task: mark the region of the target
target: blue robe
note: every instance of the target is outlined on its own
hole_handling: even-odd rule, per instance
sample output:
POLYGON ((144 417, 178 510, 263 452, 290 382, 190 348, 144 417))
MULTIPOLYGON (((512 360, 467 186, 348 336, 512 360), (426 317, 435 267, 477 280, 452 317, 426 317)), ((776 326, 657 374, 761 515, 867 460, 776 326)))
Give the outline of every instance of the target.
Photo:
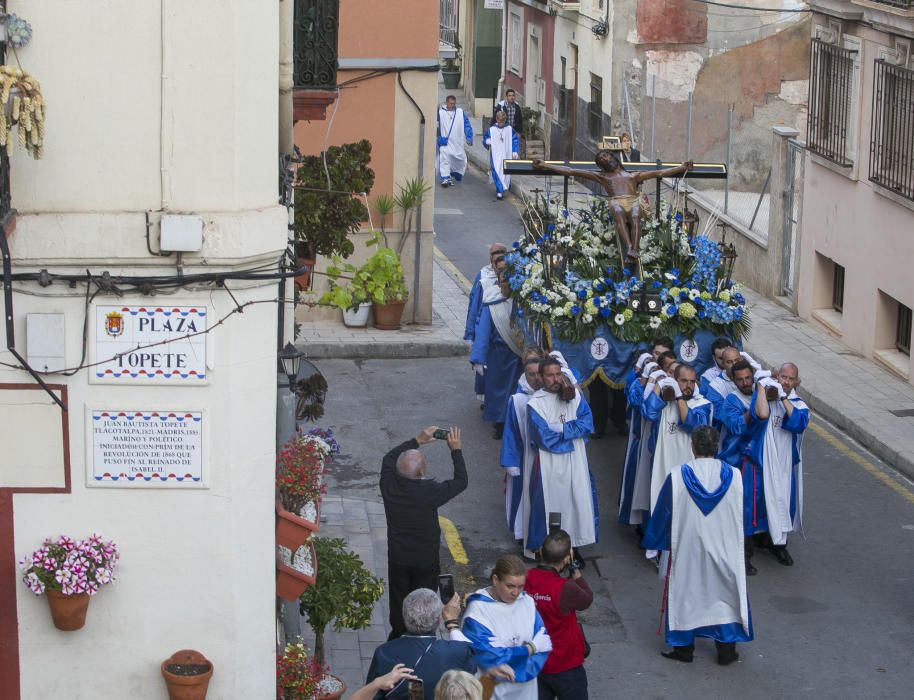
MULTIPOLYGON (((581 396, 575 419, 565 421, 562 433, 554 432, 542 417, 532 408, 528 407, 527 415, 528 425, 528 435, 532 449, 549 451, 555 453, 569 453, 574 450, 573 441, 579 439, 588 440, 593 431, 593 420, 590 408, 586 401, 581 396)), ((548 515, 545 510, 542 478, 538 454, 534 461, 533 472, 529 480, 529 488, 530 512, 524 515, 528 520, 528 538, 524 548, 529 551, 539 550, 548 533, 548 515)), ((599 518, 598 503, 593 475, 588 466, 588 472, 594 517, 594 531, 597 541, 599 534, 599 518)), ((587 497, 583 493, 577 497, 587 497)))
MULTIPOLYGON (((521 358, 513 352, 501 337, 492 320, 489 305, 483 304, 476 326, 475 337, 469 360, 472 364, 483 365, 487 368, 484 377, 484 404, 483 419, 488 422, 500 423, 504 420, 508 399, 514 391, 523 370, 521 358)), ((507 303, 506 298, 493 303, 507 303)))
POLYGON ((641 511, 642 518, 635 517, 636 523, 632 523, 633 515, 631 508, 635 477, 640 447, 642 414, 641 410, 644 390, 635 374, 633 382, 631 375, 627 381, 626 392, 630 423, 628 445, 621 475, 618 522, 625 525, 634 524, 640 524, 645 511, 641 511))
MULTIPOLYGON (((469 297, 465 327, 464 340, 471 342, 475 341, 476 327, 482 306, 483 291, 482 284, 482 270, 476 274, 469 297)), ((484 374, 474 373, 474 394, 478 396, 483 395, 485 390, 484 379, 484 374)))
POLYGON ((508 509, 507 516, 510 531, 514 533, 513 523, 515 523, 522 499, 525 458, 525 446, 521 428, 518 419, 515 401, 521 398, 527 399, 533 392, 522 378, 518 383, 517 392, 509 398, 504 419, 504 430, 501 447, 500 458, 500 463, 503 468, 516 467, 520 469, 520 475, 514 476, 506 475, 506 492, 510 497, 506 504, 508 509))
MULTIPOLYGON (((692 646, 696 637, 706 637, 722 643, 750 642, 754 637, 750 606, 749 615, 749 630, 747 634, 740 622, 700 627, 689 630, 669 630, 668 610, 665 606, 664 623, 666 643, 671 646, 692 646)), ((671 547, 673 507, 672 474, 665 479, 653 512, 644 532, 642 546, 646 549, 669 551, 671 547)), ((717 491, 709 494, 693 487, 689 479, 685 479, 686 486, 695 500, 704 500, 704 506, 712 508, 723 497, 733 476, 733 469, 727 464, 723 464, 729 473, 717 491)))

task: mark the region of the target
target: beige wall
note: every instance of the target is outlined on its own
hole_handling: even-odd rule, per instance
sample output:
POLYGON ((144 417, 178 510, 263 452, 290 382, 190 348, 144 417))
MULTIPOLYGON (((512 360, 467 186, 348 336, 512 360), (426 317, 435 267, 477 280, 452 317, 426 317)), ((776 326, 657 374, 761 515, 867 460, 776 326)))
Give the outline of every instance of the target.
POLYGON ((880 47, 891 46, 889 35, 849 23, 844 31, 860 40, 860 89, 857 97, 856 144, 857 159, 854 168, 841 169, 811 153, 807 154, 805 177, 798 297, 798 311, 803 318, 818 318, 853 351, 878 360, 878 351, 889 349, 910 381, 914 382, 911 359, 892 352, 895 338, 895 305, 892 299, 914 309, 914 275, 911 271, 911 262, 914 257, 914 202, 887 193, 868 180, 871 118, 873 95, 874 63, 880 47), (830 312, 833 262, 845 267, 844 310, 840 317, 830 312), (824 314, 815 313, 816 309, 827 309, 824 314))

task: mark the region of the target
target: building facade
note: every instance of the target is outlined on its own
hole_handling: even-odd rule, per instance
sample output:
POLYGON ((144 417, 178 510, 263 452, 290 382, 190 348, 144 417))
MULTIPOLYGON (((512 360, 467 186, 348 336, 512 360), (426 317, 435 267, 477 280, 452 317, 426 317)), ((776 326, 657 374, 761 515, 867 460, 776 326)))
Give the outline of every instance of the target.
MULTIPOLYGON (((416 0, 387 0, 383 3, 366 3, 359 0, 342 0, 325 4, 338 7, 338 33, 331 38, 336 52, 329 60, 333 70, 328 84, 312 85, 297 79, 295 87, 295 143, 304 154, 317 154, 330 146, 367 139, 372 145, 371 169, 375 172, 375 184, 369 196, 369 205, 380 194, 396 195, 399 187, 411 179, 422 178, 432 187, 436 181, 436 141, 439 7, 435 3, 416 0)), ((430 189, 413 225, 419 236, 410 236, 401 256, 410 296, 402 319, 426 324, 432 321, 432 287, 434 187, 430 189)), ((338 309, 300 308, 297 313, 298 319, 339 318, 338 309)), ((368 233, 356 234, 356 251, 349 260, 358 266, 371 251, 364 246, 368 233)), ((397 246, 402 215, 400 211, 387 223, 392 246, 397 246)), ((326 279, 318 274, 314 289, 319 292, 326 288, 326 279)), ((365 228, 381 226, 378 213, 373 211, 372 220, 365 228)), ((318 259, 316 270, 322 271, 331 261, 318 259)))
POLYGON ((7 9, 29 20, 34 31, 30 45, 17 51, 22 67, 39 80, 48 109, 43 159, 33 160, 15 149, 8 165, 12 210, 4 210, 11 265, 5 277, 7 325, 0 375, 0 426, 0 696, 7 700, 54 697, 161 698, 166 692, 159 665, 178 649, 196 648, 214 663, 208 698, 275 698, 275 582, 274 503, 278 268, 287 243, 287 210, 278 204, 279 5, 231 0, 131 2, 96 4, 9 2, 7 9), (65 633, 53 627, 46 602, 21 585, 14 561, 39 548, 46 537, 87 537, 95 532, 116 541, 122 555, 117 581, 92 597, 85 628, 65 633))
POLYGON ((801 316, 817 320, 855 352, 871 358, 907 381, 914 381, 910 352, 914 281, 909 265, 914 248, 910 234, 914 227, 914 62, 911 57, 914 40, 914 3, 909 0, 848 1, 818 0, 812 2, 813 16, 806 169, 804 182, 797 307, 801 316))

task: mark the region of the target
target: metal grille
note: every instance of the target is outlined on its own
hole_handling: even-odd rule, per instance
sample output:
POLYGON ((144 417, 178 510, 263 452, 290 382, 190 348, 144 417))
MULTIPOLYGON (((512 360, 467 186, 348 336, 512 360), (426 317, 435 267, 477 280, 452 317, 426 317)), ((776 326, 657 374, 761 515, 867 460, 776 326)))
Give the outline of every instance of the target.
POLYGON ((455 46, 457 45, 458 27, 459 0, 439 0, 440 4, 439 37, 440 41, 455 46))
POLYGON ((912 331, 912 309, 900 303, 898 305, 895 345, 897 349, 906 355, 910 355, 912 331))
MULTIPOLYGON (((6 216, 11 210, 11 190, 10 167, 10 162, 5 149, 3 147, 0 151, 0 223, 5 222, 6 216)), ((0 235, 3 235, 1 231, 0 235)))
POLYGON ((295 0, 294 23, 294 87, 299 88, 335 88, 337 81, 337 68, 339 9, 339 0, 295 0))
POLYGON ((852 98, 854 59, 856 51, 841 48, 813 38, 810 67, 809 110, 807 148, 814 152, 847 168, 853 164, 849 157, 847 139, 852 98))
POLYGON ((833 309, 839 312, 843 312, 844 287, 845 283, 845 268, 834 262, 833 286, 832 293, 832 305, 833 309))
POLYGON ((875 63, 875 74, 873 102, 873 116, 871 128, 870 180, 907 198, 914 200, 914 71, 891 65, 878 59, 875 63))
POLYGON ((872 0, 877 3, 890 6, 902 9, 914 9, 914 0, 872 0))

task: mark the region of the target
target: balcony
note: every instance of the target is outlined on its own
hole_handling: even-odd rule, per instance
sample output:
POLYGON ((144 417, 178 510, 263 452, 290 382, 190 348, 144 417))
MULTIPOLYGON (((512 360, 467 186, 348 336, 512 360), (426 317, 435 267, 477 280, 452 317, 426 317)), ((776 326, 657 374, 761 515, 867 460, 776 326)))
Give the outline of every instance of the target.
POLYGON ((326 107, 336 99, 337 85, 339 18, 339 0, 295 0, 293 34, 293 81, 294 85, 293 108, 295 120, 322 120, 326 118, 326 107))
POLYGON ((877 5, 883 5, 902 10, 914 10, 914 0, 868 0, 877 5))

